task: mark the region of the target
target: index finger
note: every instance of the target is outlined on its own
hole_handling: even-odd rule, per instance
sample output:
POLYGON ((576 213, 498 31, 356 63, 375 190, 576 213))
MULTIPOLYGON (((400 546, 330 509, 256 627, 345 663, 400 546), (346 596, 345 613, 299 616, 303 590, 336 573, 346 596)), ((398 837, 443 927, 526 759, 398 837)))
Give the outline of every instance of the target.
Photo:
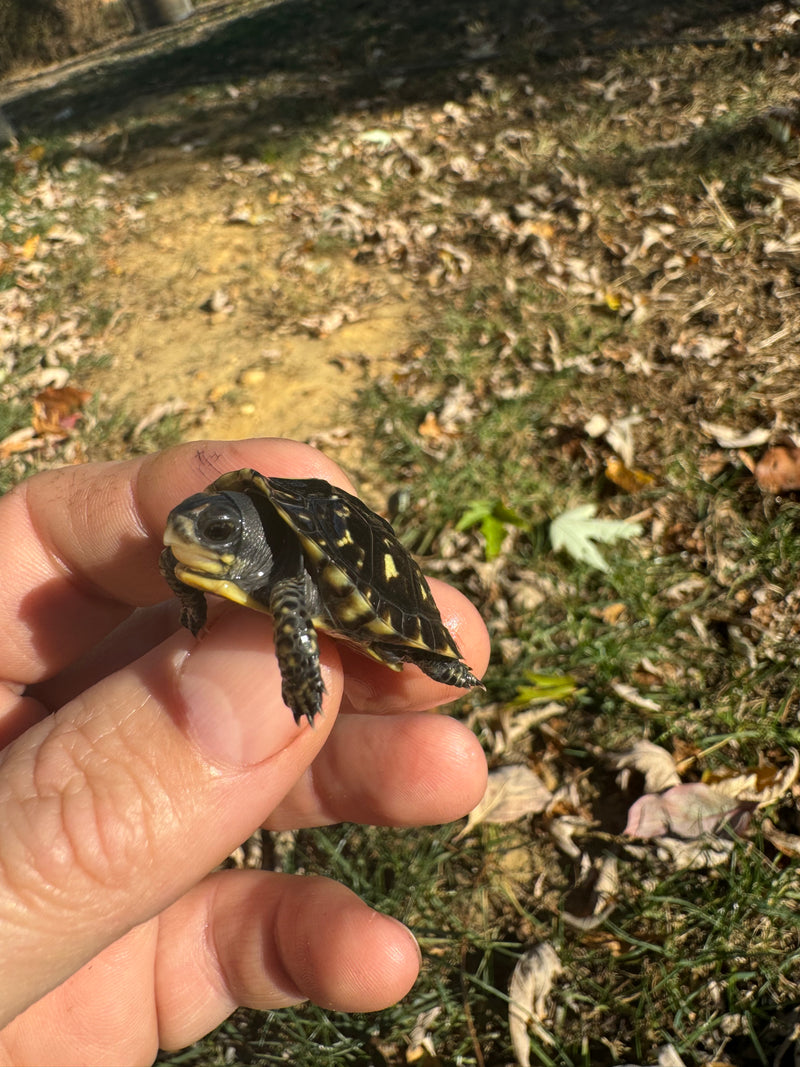
POLYGON ((157 567, 166 517, 176 504, 227 471, 251 466, 270 476, 320 477, 348 489, 352 488, 338 466, 315 449, 294 441, 262 438, 235 442, 196 442, 130 461, 67 467, 34 476, 0 499, 0 525, 4 546, 3 592, 0 596, 0 678, 26 685, 46 679, 93 647, 137 607, 153 604, 170 596, 157 567))

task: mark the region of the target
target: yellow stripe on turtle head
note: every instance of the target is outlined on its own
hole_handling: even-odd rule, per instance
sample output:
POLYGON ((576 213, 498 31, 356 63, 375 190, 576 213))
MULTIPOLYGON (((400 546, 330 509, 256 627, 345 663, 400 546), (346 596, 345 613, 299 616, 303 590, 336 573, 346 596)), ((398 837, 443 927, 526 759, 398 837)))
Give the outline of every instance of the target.
POLYGON ((216 578, 210 573, 201 573, 197 571, 188 569, 179 563, 175 568, 175 575, 182 582, 205 593, 216 595, 245 607, 264 613, 269 614, 269 608, 264 604, 256 600, 235 583, 225 579, 216 578))
POLYGON ((173 541, 173 542, 164 541, 172 550, 177 562, 176 572, 182 581, 187 581, 179 571, 184 571, 188 574, 197 574, 206 576, 210 578, 227 574, 235 561, 235 556, 230 553, 222 553, 203 548, 200 544, 173 541))

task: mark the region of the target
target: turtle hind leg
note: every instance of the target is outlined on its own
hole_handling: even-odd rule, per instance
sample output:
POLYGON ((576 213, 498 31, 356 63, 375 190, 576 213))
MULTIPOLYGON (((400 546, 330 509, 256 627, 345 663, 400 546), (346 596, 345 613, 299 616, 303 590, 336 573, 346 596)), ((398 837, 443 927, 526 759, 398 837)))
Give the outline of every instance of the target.
POLYGON ((295 576, 275 581, 270 594, 269 607, 274 620, 274 634, 275 648, 282 679, 282 697, 298 724, 304 716, 312 725, 316 715, 320 713, 324 688, 320 671, 319 651, 316 632, 306 604, 305 580, 295 576))
POLYGON ((436 681, 440 683, 465 689, 478 688, 484 689, 483 684, 463 661, 455 658, 421 650, 414 649, 406 658, 410 662, 416 664, 423 672, 436 681))

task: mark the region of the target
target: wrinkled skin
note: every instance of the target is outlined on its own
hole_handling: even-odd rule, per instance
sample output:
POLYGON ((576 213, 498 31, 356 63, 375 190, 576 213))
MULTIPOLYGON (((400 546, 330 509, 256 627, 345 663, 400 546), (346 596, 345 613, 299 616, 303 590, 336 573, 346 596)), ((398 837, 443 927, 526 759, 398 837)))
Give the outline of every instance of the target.
MULTIPOLYGON (((348 821, 403 826, 449 821, 465 814, 482 796, 486 771, 481 749, 466 727, 428 710, 459 695, 410 667, 398 674, 322 637, 325 706, 314 727, 295 725, 282 702, 268 616, 217 604, 199 641, 179 628, 177 606, 156 569, 165 517, 174 504, 227 470, 248 466, 279 476, 322 477, 352 490, 336 466, 316 451, 291 441, 258 441, 193 444, 125 463, 72 467, 34 477, 0 501, 4 569, 0 610, 0 970, 0 1064, 134 1064, 152 1062, 158 1047, 179 1048, 200 1038, 239 1005, 273 1009, 307 999, 340 1011, 372 1011, 389 1005, 407 993, 418 972, 419 952, 410 932, 329 879, 293 877, 258 871, 208 872, 260 824, 275 829, 348 821)), ((453 589, 431 582, 445 620, 468 661, 480 672, 488 658, 487 634, 475 610, 453 589)))

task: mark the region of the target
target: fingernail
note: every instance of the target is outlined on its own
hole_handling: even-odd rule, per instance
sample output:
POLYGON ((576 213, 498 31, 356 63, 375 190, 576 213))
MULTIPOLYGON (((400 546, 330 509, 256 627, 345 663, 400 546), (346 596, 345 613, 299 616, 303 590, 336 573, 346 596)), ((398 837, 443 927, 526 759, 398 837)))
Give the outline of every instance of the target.
POLYGON ((406 933, 416 952, 419 964, 421 965, 423 961, 423 956, 421 948, 417 939, 413 932, 401 921, 391 916, 384 916, 396 924, 406 933))
POLYGON ((216 764, 238 767, 250 767, 278 753, 297 737, 299 728, 281 697, 281 677, 273 649, 269 619, 237 610, 224 614, 184 652, 177 668, 177 689, 187 732, 204 756, 216 764))

